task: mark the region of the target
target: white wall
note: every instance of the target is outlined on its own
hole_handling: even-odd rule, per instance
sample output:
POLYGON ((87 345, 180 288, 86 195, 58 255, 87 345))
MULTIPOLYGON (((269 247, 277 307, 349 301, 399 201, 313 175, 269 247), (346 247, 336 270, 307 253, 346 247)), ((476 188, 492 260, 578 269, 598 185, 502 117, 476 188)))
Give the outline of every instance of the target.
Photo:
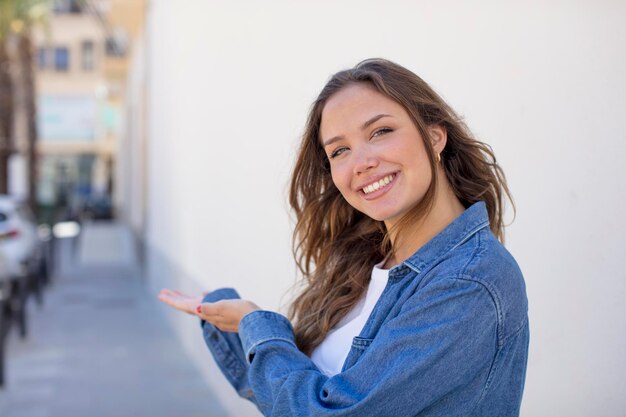
POLYGON ((145 202, 147 193, 146 128, 146 101, 148 97, 146 89, 147 79, 147 70, 146 66, 147 56, 144 37, 140 36, 133 46, 132 64, 128 76, 120 139, 116 157, 117 165, 114 192, 114 202, 117 209, 116 215, 130 225, 136 236, 142 236, 145 232, 145 202))
MULTIPOLYGON (((152 0, 148 13, 149 82, 148 217, 149 272, 154 286, 173 285, 191 290, 232 286, 267 309, 277 309, 287 302, 286 292, 295 279, 295 269, 290 250, 291 229, 285 196, 290 169, 309 105, 331 73, 353 65, 365 57, 387 57, 415 71, 434 86, 465 119, 478 137, 492 145, 507 175, 519 212, 508 232, 508 246, 525 272, 530 303, 531 349, 522 416, 619 416, 626 408, 622 383, 626 369, 625 352, 626 278, 621 262, 626 259, 624 169, 623 159, 626 154, 626 3, 622 1, 483 2, 479 5, 445 0, 440 2, 347 0, 342 2, 240 1, 152 0)), ((222 396, 225 407, 235 416, 257 415, 227 387, 199 341, 200 335, 191 319, 172 315, 182 338, 222 396)))

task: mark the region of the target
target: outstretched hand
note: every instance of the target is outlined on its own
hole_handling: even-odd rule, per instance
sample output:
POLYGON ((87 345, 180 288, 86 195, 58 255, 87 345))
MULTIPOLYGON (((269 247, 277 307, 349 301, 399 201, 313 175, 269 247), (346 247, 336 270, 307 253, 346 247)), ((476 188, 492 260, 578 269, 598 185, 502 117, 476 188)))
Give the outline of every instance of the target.
POLYGON ((176 290, 164 289, 159 293, 158 299, 176 309, 199 317, 211 323, 223 331, 230 332, 237 332, 239 323, 244 316, 252 311, 261 309, 257 305, 247 300, 237 299, 220 300, 213 303, 202 303, 202 297, 195 297, 186 295, 176 290))
POLYGON ((158 296, 159 300, 176 309, 185 312, 189 314, 196 315, 196 311, 197 307, 201 304, 203 297, 200 296, 196 297, 189 296, 184 294, 177 290, 166 289, 162 289, 158 296))
POLYGON ((199 317, 211 323, 223 331, 230 332, 238 332, 239 323, 245 315, 253 311, 261 309, 257 305, 249 301, 240 299, 230 299, 226 300, 222 300, 212 303, 204 303, 198 306, 196 313, 199 317))

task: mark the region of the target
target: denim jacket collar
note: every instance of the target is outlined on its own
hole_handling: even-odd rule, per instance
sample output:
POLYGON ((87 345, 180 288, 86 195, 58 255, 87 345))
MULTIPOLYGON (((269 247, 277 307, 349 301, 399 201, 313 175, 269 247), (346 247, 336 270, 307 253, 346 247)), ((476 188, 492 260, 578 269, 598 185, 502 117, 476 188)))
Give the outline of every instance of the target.
POLYGON ((390 271, 390 278, 395 278, 405 276, 407 271, 407 267, 419 274, 424 270, 437 261, 448 252, 467 240, 480 230, 489 226, 489 220, 485 202, 479 201, 468 208, 450 224, 433 238, 419 249, 416 253, 399 265, 390 271))

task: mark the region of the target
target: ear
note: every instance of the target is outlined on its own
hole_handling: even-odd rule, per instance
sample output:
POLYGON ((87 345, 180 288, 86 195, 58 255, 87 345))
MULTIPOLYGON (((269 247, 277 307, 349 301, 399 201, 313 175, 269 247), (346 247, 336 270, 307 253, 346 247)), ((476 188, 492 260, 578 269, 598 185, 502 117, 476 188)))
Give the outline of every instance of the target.
POLYGON ((433 149, 437 155, 441 154, 446 146, 447 140, 447 131, 443 126, 439 125, 430 125, 428 129, 433 149))

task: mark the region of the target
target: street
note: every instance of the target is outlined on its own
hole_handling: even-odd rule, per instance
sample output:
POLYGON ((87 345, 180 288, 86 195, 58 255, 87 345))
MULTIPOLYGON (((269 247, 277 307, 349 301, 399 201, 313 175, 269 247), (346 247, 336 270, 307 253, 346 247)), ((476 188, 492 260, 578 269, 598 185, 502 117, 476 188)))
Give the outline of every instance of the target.
POLYGON ((130 233, 123 227, 114 223, 93 223, 85 225, 77 241, 66 239, 58 240, 55 272, 50 285, 45 289, 43 306, 38 306, 31 297, 28 307, 28 337, 21 341, 15 327, 11 329, 7 349, 6 387, 0 390, 0 417, 161 416, 226 416, 200 373, 189 359, 165 319, 163 308, 144 288, 130 233))

